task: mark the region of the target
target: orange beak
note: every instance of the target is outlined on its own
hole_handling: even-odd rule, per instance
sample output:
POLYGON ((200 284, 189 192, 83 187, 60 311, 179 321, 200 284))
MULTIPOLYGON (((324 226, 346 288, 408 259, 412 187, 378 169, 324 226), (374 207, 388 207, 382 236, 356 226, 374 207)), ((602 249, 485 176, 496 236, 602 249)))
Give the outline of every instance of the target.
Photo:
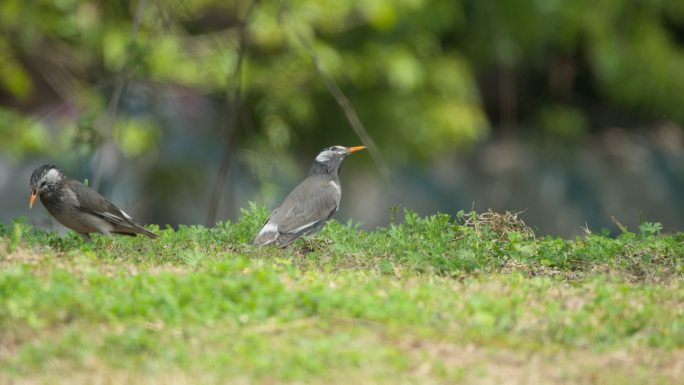
POLYGON ((34 204, 37 196, 35 192, 32 191, 30 196, 29 207, 31 209, 34 204))
POLYGON ((366 148, 365 146, 354 146, 356 147, 352 147, 348 148, 350 154, 351 153, 357 152, 366 148))

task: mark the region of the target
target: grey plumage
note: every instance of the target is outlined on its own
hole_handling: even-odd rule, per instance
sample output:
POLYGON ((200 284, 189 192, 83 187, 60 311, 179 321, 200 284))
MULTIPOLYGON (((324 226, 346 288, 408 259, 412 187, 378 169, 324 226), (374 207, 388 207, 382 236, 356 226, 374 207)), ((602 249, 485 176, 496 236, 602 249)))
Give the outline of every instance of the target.
POLYGON ((64 226, 73 230, 87 241, 91 241, 89 233, 98 233, 108 235, 115 234, 135 236, 140 233, 151 238, 157 238, 157 235, 138 224, 127 214, 95 191, 76 180, 67 177, 54 166, 48 165, 37 168, 32 174, 30 183, 31 191, 30 207, 38 195, 42 204, 55 219, 64 226))
POLYGON ((339 170, 344 159, 350 154, 365 148, 361 146, 348 148, 340 146, 333 146, 325 149, 318 155, 311 168, 308 177, 303 181, 288 195, 280 206, 274 210, 254 240, 254 245, 263 245, 274 244, 279 247, 285 247, 300 237, 319 231, 338 209, 341 197, 341 186, 339 178, 339 170))

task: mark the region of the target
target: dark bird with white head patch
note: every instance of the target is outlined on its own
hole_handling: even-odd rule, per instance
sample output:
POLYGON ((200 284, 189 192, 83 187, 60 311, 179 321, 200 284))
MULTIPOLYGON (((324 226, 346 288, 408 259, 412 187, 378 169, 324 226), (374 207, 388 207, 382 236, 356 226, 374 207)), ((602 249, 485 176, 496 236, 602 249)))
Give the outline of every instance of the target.
POLYGON ((279 247, 285 247, 297 239, 305 235, 314 233, 320 230, 329 218, 338 210, 341 197, 341 186, 339 176, 339 170, 345 158, 349 155, 365 148, 364 146, 348 147, 335 146, 326 148, 319 153, 311 167, 307 178, 303 181, 288 195, 280 206, 274 210, 252 243, 260 246, 274 244, 279 247))
POLYGON ((29 205, 31 209, 37 196, 48 211, 59 223, 76 232, 87 242, 91 242, 90 233, 98 233, 107 235, 116 234, 134 236, 141 234, 157 239, 157 235, 138 224, 127 214, 95 191, 76 180, 66 177, 55 165, 43 165, 34 170, 31 176, 30 183, 31 194, 29 205))

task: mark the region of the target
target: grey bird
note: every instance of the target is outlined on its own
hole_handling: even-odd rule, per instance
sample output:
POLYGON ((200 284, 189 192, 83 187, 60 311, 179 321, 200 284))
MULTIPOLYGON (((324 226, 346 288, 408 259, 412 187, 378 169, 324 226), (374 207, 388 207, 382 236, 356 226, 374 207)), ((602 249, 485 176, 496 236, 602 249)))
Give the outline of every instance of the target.
POLYGON ((297 239, 305 235, 314 233, 320 230, 329 218, 338 210, 341 197, 341 186, 339 176, 339 170, 345 158, 352 153, 363 150, 365 146, 348 147, 335 146, 326 148, 319 153, 311 167, 307 178, 298 185, 272 213, 252 243, 261 246, 273 244, 279 247, 285 247, 297 239))
POLYGON ((116 234, 134 236, 141 234, 157 239, 157 235, 138 224, 126 213, 92 189, 78 181, 67 177, 55 165, 43 165, 34 170, 30 179, 30 186, 31 192, 29 204, 30 209, 34 204, 37 196, 48 211, 58 222, 77 233, 87 242, 91 242, 90 233, 98 233, 107 235, 116 234))

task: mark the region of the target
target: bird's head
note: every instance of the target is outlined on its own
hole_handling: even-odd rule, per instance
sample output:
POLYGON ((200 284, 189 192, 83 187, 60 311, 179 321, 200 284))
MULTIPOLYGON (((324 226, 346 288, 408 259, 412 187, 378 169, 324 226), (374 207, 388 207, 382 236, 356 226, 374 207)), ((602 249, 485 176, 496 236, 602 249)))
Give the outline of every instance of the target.
POLYGON ((43 193, 55 191, 65 179, 64 175, 55 165, 44 165, 35 169, 32 174, 30 180, 30 200, 29 205, 31 209, 37 196, 43 193))
POLYGON ((338 146, 332 146, 324 149, 318 154, 310 171, 310 175, 317 173, 329 173, 338 171, 344 159, 349 155, 355 152, 365 149, 367 147, 361 146, 350 147, 338 146))

